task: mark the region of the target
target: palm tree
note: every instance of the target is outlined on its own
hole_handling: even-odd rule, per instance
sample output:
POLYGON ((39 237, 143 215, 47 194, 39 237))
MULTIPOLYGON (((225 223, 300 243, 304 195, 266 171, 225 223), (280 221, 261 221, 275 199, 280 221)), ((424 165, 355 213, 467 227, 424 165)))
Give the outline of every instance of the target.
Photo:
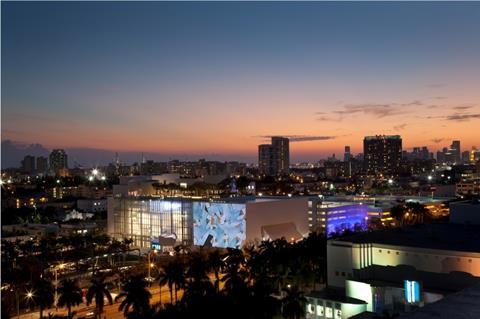
POLYGON ((306 298, 303 296, 303 292, 299 291, 297 287, 291 287, 293 288, 288 288, 284 290, 286 292, 286 296, 282 300, 282 314, 284 318, 291 319, 295 319, 300 318, 304 316, 306 298))
POLYGON ((187 284, 185 288, 184 297, 191 301, 210 294, 212 292, 213 288, 212 284, 208 276, 208 264, 202 252, 198 252, 192 254, 189 261, 189 266, 186 275, 187 279, 187 284))
POLYGON ((169 290, 170 294, 170 303, 173 304, 173 287, 175 283, 176 271, 176 265, 174 265, 174 262, 170 262, 165 266, 164 270, 160 270, 158 277, 160 289, 160 296, 161 294, 161 287, 165 285, 168 285, 169 290))
POLYGON ((225 266, 225 262, 223 261, 223 257, 219 250, 217 249, 210 253, 208 258, 209 268, 214 272, 215 278, 215 289, 218 294, 219 291, 219 283, 220 281, 219 274, 225 266))
POLYGON ((184 270, 185 268, 184 263, 181 258, 177 258, 172 261, 172 262, 170 274, 172 276, 174 284, 175 284, 175 302, 179 301, 178 300, 178 290, 185 287, 186 279, 186 275, 184 270))
POLYGON ((225 260, 224 276, 222 277, 221 281, 224 282, 224 289, 226 293, 236 299, 246 295, 247 285, 247 273, 245 269, 245 258, 241 250, 229 248, 225 260))
POLYGON ((86 297, 87 305, 91 304, 93 299, 95 299, 96 313, 96 317, 100 318, 103 312, 104 304, 105 304, 104 297, 106 297, 110 305, 114 303, 111 295, 104 280, 106 278, 102 277, 94 278, 91 281, 91 285, 88 290, 86 297))
POLYGON ((58 289, 59 294, 58 305, 62 307, 66 307, 68 311, 68 318, 72 317, 71 307, 78 305, 83 301, 82 295, 82 291, 78 285, 76 281, 69 279, 65 279, 61 281, 61 285, 58 289))
POLYGON ((150 309, 150 303, 151 293, 147 289, 147 283, 140 274, 129 278, 124 282, 123 288, 119 295, 114 299, 117 301, 123 299, 119 307, 119 311, 123 311, 125 317, 128 318, 136 317, 139 318, 148 313, 150 309), (130 313, 130 308, 133 310, 130 313))
POLYGON ((35 288, 33 296, 35 300, 35 304, 38 304, 40 309, 40 319, 43 318, 43 313, 44 309, 50 308, 54 302, 54 288, 51 281, 42 278, 35 284, 35 288))
POLYGON ((403 225, 413 225, 418 223, 422 223, 430 220, 431 216, 429 210, 423 205, 419 203, 415 202, 407 202, 409 203, 399 205, 392 207, 391 212, 392 217, 396 219, 403 225))

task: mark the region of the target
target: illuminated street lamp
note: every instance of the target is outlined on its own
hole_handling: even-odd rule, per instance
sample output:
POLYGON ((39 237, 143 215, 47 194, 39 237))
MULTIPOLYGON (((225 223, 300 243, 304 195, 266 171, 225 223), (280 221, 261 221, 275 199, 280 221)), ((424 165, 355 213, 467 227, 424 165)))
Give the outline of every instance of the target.
POLYGON ((148 281, 151 282, 152 280, 151 273, 151 269, 156 265, 152 262, 151 261, 151 257, 152 253, 155 254, 157 253, 157 250, 155 249, 151 251, 150 251, 147 256, 148 256, 148 263, 147 261, 148 269, 148 281))
POLYGON ((88 179, 89 181, 93 181, 94 177, 95 176, 89 176, 88 179))
POLYGON ((65 264, 62 263, 55 267, 54 267, 55 285, 55 290, 54 303, 57 310, 58 310, 58 270, 62 270, 65 268, 65 264))
POLYGON ((430 175, 426 178, 430 181, 431 181, 433 177, 430 175))
POLYGON ((98 169, 94 168, 92 171, 92 175, 94 176, 97 176, 99 172, 98 169))
POLYGON ((393 184, 393 179, 388 179, 388 184, 391 185, 393 184))
POLYGON ((104 181, 106 180, 106 176, 101 176, 101 180, 104 181))

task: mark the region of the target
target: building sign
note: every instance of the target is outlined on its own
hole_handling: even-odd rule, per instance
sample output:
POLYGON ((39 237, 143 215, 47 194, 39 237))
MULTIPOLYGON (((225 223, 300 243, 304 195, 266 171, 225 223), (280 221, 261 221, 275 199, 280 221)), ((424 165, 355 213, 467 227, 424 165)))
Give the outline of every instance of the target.
POLYGON ((404 283, 405 294, 405 298, 408 303, 415 303, 420 302, 420 286, 419 282, 415 281, 405 280, 404 283))

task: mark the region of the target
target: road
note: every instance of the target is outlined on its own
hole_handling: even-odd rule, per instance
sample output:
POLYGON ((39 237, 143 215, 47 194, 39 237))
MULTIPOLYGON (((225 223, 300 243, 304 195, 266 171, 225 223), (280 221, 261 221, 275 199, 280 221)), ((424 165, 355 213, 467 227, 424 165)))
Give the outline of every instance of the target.
MULTIPOLYGON (((153 296, 150 300, 151 306, 160 302, 160 297, 162 303, 170 303, 170 293, 167 285, 163 286, 160 295, 160 290, 159 285, 155 284, 149 289, 153 296)), ((104 313, 102 314, 102 318, 113 319, 124 319, 123 312, 118 311, 118 309, 120 302, 116 302, 114 301, 113 305, 108 305, 107 301, 104 309, 104 313)), ((76 307, 72 308, 72 311, 77 311, 76 318, 86 317, 88 313, 92 313, 95 309, 94 304, 87 306, 86 303, 82 303, 82 304, 76 307)), ((67 310, 64 308, 58 308, 58 312, 55 308, 51 308, 44 311, 44 316, 48 316, 49 312, 55 315, 63 316, 67 316, 67 310)), ((21 315, 20 314, 20 319, 39 319, 39 311, 21 315)), ((183 292, 179 290, 178 295, 179 300, 182 296, 183 292)), ((114 299, 118 292, 112 293, 112 296, 114 299)), ((88 316, 92 318, 93 318, 93 315, 88 316)))

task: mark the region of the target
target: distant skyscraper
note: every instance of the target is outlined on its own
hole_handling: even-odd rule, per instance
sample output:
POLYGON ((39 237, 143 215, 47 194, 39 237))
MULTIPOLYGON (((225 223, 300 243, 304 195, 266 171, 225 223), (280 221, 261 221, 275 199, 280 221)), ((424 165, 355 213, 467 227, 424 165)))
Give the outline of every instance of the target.
POLYGON ((289 170, 289 139, 281 137, 272 137, 272 144, 263 144, 258 146, 258 157, 259 169, 260 173, 268 175, 288 174, 289 170))
POLYGON ((35 157, 30 155, 26 155, 28 156, 25 156, 21 163, 22 163, 22 171, 25 173, 30 174, 34 172, 35 170, 35 157))
POLYGON ((344 162, 349 162, 351 159, 350 146, 345 146, 344 158, 344 162))
POLYGON ((40 156, 36 158, 36 169, 38 173, 42 173, 42 174, 48 171, 48 160, 46 157, 40 156))
POLYGON ((456 140, 454 140, 451 145, 450 150, 453 156, 453 162, 458 163, 462 162, 461 161, 461 152, 460 141, 456 140))
POLYGON ((271 175, 275 175, 274 169, 273 150, 272 146, 269 144, 263 144, 258 146, 258 156, 259 170, 261 174, 271 175))
POLYGON ((68 167, 68 158, 66 152, 62 149, 54 149, 50 154, 49 159, 50 165, 50 169, 57 174, 60 170, 67 169, 68 167))
POLYGON ((466 164, 470 162, 470 151, 466 150, 467 151, 462 152, 462 163, 465 163, 466 164))
POLYGON ((381 135, 375 136, 368 136, 364 138, 364 164, 367 175, 376 175, 381 174, 389 176, 390 175, 397 175, 399 171, 402 154, 402 138, 398 135, 389 136, 381 135))
POLYGON ((289 166, 290 162, 289 157, 289 139, 282 137, 272 137, 272 143, 273 151, 277 174, 289 174, 289 166))

